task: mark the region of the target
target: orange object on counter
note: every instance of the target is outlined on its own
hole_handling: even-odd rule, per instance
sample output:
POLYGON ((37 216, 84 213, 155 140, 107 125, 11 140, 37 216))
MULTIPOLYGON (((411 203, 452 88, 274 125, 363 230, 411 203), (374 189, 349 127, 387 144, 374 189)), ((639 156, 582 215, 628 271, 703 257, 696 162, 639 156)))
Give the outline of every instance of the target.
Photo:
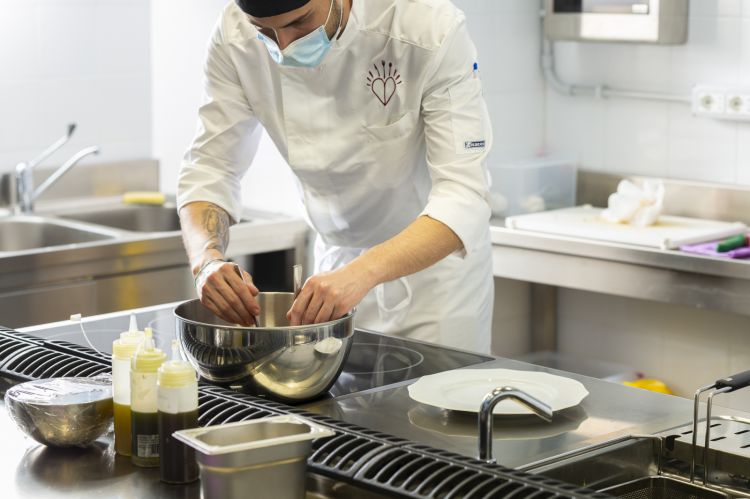
POLYGON ((673 393, 665 383, 659 380, 653 379, 640 379, 635 381, 627 381, 623 382, 624 385, 632 387, 639 388, 655 392, 664 394, 673 395, 673 393))

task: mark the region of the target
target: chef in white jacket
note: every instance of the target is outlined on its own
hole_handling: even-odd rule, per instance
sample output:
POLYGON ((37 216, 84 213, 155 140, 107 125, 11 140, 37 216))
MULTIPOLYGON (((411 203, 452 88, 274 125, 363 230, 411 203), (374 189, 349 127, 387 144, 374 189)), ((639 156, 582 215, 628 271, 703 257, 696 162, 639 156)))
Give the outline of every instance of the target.
POLYGON ((488 184, 484 162, 493 140, 479 75, 476 50, 468 34, 463 13, 447 0, 238 0, 226 6, 211 38, 205 68, 205 99, 199 110, 198 132, 184 160, 179 177, 178 200, 184 238, 201 302, 227 320, 248 325, 261 310, 254 298, 259 291, 247 273, 244 282, 224 259, 230 225, 241 218, 240 181, 258 150, 258 127, 263 126, 296 175, 309 224, 316 232, 314 276, 308 279, 288 315, 293 324, 310 324, 335 319, 357 306, 356 326, 477 351, 489 352, 493 291, 489 230, 488 184))

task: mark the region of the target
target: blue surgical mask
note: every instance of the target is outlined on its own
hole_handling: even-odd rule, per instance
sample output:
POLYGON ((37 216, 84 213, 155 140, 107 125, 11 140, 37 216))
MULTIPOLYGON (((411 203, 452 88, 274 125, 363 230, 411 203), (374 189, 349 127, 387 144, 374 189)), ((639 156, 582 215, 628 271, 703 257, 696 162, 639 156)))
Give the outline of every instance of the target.
MULTIPOLYGON (((284 66, 313 68, 318 66, 324 59, 331 47, 331 40, 328 36, 325 27, 329 20, 333 10, 333 5, 335 0, 332 0, 328 16, 324 24, 309 34, 293 42, 282 51, 276 42, 259 32, 257 37, 265 44, 268 51, 274 61, 278 64, 284 66)), ((338 26, 333 38, 338 36, 341 26, 343 12, 341 12, 338 26)))

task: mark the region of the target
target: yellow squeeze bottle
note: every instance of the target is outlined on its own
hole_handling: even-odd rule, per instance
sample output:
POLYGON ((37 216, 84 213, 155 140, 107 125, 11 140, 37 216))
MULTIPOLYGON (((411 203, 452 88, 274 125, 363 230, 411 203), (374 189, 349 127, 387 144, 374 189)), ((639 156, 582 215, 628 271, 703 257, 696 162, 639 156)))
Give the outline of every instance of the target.
POLYGON ((138 330, 135 316, 131 314, 129 331, 121 333, 120 337, 112 343, 112 384, 114 408, 114 423, 115 451, 119 454, 125 456, 131 456, 131 413, 130 390, 130 377, 131 359, 145 338, 145 333, 138 330))

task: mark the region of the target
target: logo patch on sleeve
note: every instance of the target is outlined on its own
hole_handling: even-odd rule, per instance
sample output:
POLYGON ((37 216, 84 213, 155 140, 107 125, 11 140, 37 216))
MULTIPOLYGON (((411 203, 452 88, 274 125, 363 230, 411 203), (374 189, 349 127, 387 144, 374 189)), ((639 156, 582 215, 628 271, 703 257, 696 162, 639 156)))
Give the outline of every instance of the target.
POLYGON ((486 141, 484 140, 478 140, 476 141, 465 141, 464 144, 464 149, 466 150, 485 149, 486 145, 486 141))

